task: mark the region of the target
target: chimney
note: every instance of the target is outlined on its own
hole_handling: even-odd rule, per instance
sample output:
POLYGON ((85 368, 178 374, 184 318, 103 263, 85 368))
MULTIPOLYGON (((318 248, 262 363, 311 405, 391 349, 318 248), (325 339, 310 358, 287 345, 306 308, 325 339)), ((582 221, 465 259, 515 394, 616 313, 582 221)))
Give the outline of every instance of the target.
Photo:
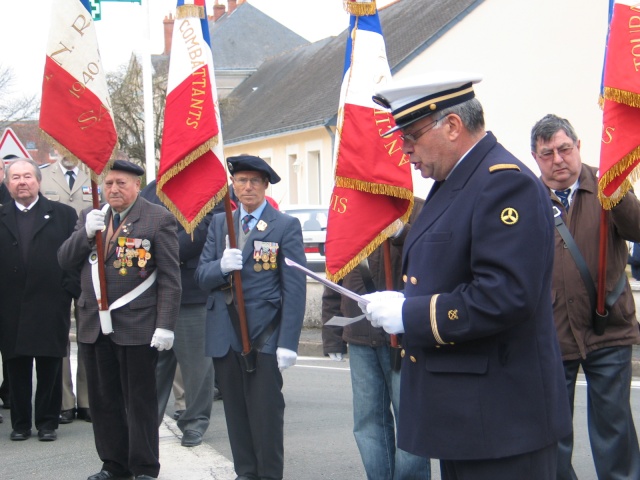
POLYGON ((237 0, 227 0, 228 8, 228 13, 230 14, 234 12, 237 6, 237 0))
POLYGON ((213 7, 214 11, 213 20, 215 22, 220 19, 220 17, 224 15, 225 13, 225 6, 223 5, 218 4, 217 0, 213 7))
POLYGON ((174 24, 174 16, 170 13, 168 17, 165 17, 163 21, 164 27, 164 50, 163 55, 170 55, 172 43, 172 39, 174 24))

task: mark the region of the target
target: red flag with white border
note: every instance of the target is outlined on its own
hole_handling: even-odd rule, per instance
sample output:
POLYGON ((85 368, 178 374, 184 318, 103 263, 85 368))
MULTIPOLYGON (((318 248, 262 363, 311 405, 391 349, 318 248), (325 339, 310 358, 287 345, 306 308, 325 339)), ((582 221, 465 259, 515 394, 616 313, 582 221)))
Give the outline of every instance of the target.
POLYGON ((407 222, 413 206, 413 187, 409 159, 401 152, 402 142, 399 131, 384 139, 380 134, 395 126, 389 111, 380 110, 371 97, 391 79, 381 27, 375 2, 346 2, 347 11, 351 14, 337 128, 335 158, 335 185, 330 203, 326 243, 326 276, 333 281, 340 280, 399 228, 397 221, 407 222))
POLYGON ((222 137, 220 131, 220 119, 205 1, 201 0, 178 0, 173 32, 167 94, 157 186, 157 195, 173 213, 189 234, 206 214, 224 197, 227 187, 227 175, 223 162, 222 137))
POLYGON ((88 166, 98 176, 109 162, 117 143, 117 135, 108 93, 105 71, 102 66, 94 23, 92 19, 88 0, 53 0, 50 31, 47 46, 39 125, 56 149, 64 155, 78 159, 88 166))

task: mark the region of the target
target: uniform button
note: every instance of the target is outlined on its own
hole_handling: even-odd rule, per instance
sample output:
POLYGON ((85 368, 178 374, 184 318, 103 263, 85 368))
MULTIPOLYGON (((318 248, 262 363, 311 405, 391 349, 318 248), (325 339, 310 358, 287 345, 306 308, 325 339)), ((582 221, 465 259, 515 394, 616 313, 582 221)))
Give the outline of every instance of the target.
POLYGON ((568 303, 572 304, 570 303, 573 303, 573 299, 569 299, 568 302, 568 303))
POLYGON ((407 276, 405 273, 402 278, 404 283, 408 282, 407 281, 407 276))
POLYGON ((413 285, 416 285, 418 282, 417 278, 412 276, 410 280, 413 285))
POLYGON ((414 356, 410 356, 410 359, 412 363, 416 363, 417 360, 416 359, 414 356))
POLYGON ((442 347, 440 345, 436 345, 435 348, 439 349, 442 347))
POLYGON ((455 345, 455 343, 453 342, 448 343, 451 345, 455 345))
POLYGON ((404 349, 402 349, 401 352, 401 358, 404 358, 406 353, 404 349))

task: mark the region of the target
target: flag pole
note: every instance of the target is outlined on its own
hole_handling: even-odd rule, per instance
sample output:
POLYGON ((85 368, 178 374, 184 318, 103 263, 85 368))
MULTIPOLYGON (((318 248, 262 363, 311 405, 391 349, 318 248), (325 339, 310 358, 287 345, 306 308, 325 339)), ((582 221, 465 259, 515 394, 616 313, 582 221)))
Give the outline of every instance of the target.
MULTIPOLYGON (((385 279, 386 289, 390 291, 394 289, 391 266, 391 257, 390 240, 388 237, 383 244, 383 252, 385 275, 385 279)), ((392 347, 396 348, 399 346, 398 343, 397 335, 393 334, 390 334, 390 342, 392 347)))
POLYGON ((150 17, 150 12, 149 5, 151 0, 142 0, 144 6, 145 26, 145 39, 143 51, 141 56, 142 66, 143 94, 144 116, 145 122, 144 131, 145 143, 146 173, 146 180, 147 184, 156 179, 155 148, 154 135, 153 104, 153 93, 152 70, 151 60, 150 17))
POLYGON ((597 296, 596 312, 601 316, 606 316, 605 303, 606 275, 607 257, 608 235, 608 210, 602 208, 600 218, 599 253, 598 275, 597 296))
MULTIPOLYGON (((233 285, 238 315, 242 345, 242 354, 245 358, 251 353, 251 345, 249 339, 244 300, 242 286, 241 271, 235 269, 232 273, 233 277, 233 285)), ((228 187, 224 198, 226 219, 228 229, 229 243, 230 248, 237 248, 237 243, 235 230, 233 220, 230 197, 228 187)))
MULTIPOLYGON (((98 299, 99 305, 99 310, 106 311, 109 309, 107 296, 106 275, 104 261, 104 248, 102 232, 97 230, 96 235, 96 247, 98 272, 100 281, 100 298, 98 299)), ((96 181, 92 179, 91 182, 91 190, 93 206, 94 209, 100 209, 100 203, 98 195, 98 187, 96 181)))

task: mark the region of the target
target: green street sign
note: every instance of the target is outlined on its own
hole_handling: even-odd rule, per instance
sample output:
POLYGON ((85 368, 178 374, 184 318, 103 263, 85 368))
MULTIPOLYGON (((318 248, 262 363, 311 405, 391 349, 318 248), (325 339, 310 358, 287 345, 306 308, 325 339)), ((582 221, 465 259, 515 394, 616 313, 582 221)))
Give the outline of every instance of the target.
POLYGON ((92 18, 94 21, 101 20, 101 6, 100 4, 101 0, 90 0, 90 4, 91 8, 92 18))

